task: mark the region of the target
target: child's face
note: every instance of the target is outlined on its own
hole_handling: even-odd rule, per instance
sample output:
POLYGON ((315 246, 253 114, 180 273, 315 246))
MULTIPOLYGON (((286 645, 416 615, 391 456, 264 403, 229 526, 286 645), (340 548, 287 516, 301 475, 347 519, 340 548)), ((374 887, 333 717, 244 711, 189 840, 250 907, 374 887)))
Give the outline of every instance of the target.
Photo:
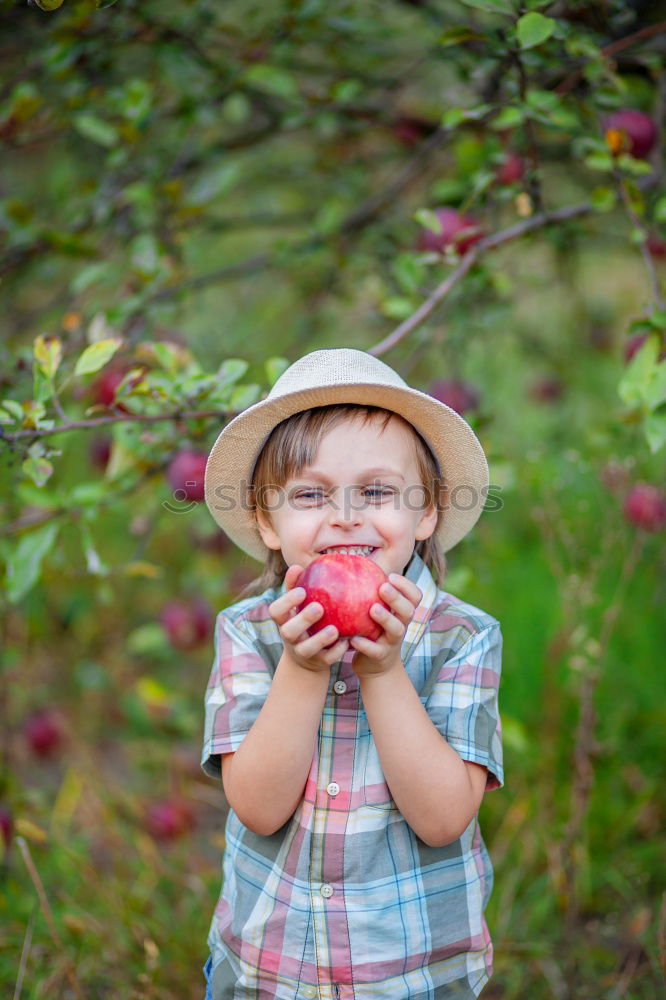
POLYGON ((283 487, 266 493, 270 512, 257 511, 257 519, 262 539, 269 548, 281 551, 286 564, 305 566, 324 552, 346 551, 369 556, 386 571, 402 573, 411 558, 416 541, 430 537, 436 527, 437 513, 434 507, 424 508, 424 493, 416 459, 414 434, 402 420, 393 417, 384 430, 379 419, 366 422, 351 418, 334 427, 322 439, 313 464, 288 480, 283 487))

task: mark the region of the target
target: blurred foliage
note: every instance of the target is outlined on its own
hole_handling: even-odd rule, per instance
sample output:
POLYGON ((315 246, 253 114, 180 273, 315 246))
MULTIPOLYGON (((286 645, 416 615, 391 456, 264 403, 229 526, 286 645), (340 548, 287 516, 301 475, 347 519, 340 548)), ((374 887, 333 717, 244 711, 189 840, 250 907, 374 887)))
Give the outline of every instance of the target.
POLYGON ((210 615, 234 599, 259 568, 226 543, 200 501, 200 464, 225 419, 261 398, 289 361, 319 346, 371 348, 418 388, 456 391, 491 460, 491 479, 502 502, 451 555, 448 588, 499 617, 506 637, 503 695, 507 790, 487 797, 482 816, 497 874, 488 917, 496 947, 496 974, 484 995, 504 1000, 618 997, 651 1000, 663 986, 666 927, 659 835, 664 817, 662 662, 664 644, 663 449, 666 432, 663 154, 665 25, 649 2, 368 0, 278 0, 271 4, 182 0, 40 0, 1 5, 0 218, 2 560, 5 566, 0 707, 0 984, 16 997, 192 998, 201 996, 206 934, 218 888, 225 808, 221 791, 198 771, 203 691, 211 658, 210 615), (644 138, 635 140, 611 114, 640 111, 644 138), (463 220, 455 236, 443 231, 442 206, 463 220))

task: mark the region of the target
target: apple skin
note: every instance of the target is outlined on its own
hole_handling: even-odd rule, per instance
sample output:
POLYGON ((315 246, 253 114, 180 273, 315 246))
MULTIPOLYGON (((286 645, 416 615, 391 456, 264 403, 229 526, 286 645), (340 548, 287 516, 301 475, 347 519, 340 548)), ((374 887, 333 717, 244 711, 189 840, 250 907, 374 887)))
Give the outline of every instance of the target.
POLYGON ((24 736, 33 753, 39 757, 45 758, 53 756, 59 752, 63 743, 64 735, 60 716, 50 709, 46 708, 35 712, 26 719, 24 726, 24 736))
POLYGON ((441 229, 440 234, 428 229, 424 229, 419 236, 418 245, 419 250, 443 253, 450 248, 455 249, 459 254, 463 254, 472 246, 482 238, 484 234, 479 221, 470 216, 463 215, 455 209, 450 207, 442 207, 434 210, 434 214, 438 219, 441 229))
POLYGON ((213 632, 214 619, 210 608, 206 602, 198 598, 188 601, 169 601, 163 606, 160 616, 160 622, 172 646, 178 650, 189 651, 197 648, 209 640, 213 632))
POLYGON ((174 797, 168 799, 155 801, 147 807, 145 817, 145 824, 148 831, 154 839, 162 841, 173 841, 190 832, 195 827, 195 818, 193 810, 188 801, 180 797, 174 797))
POLYGON ((633 109, 622 109, 610 115, 605 122, 605 134, 606 142, 613 153, 629 152, 635 158, 644 159, 649 155, 656 143, 658 134, 656 125, 653 119, 643 112, 633 109))
POLYGON ((0 806, 0 832, 2 841, 4 841, 4 850, 0 850, 0 859, 9 849, 12 842, 14 831, 14 820, 11 810, 5 806, 0 806))
POLYGON ((523 179, 525 172, 525 161, 519 154, 514 151, 509 151, 504 154, 502 161, 496 171, 496 179, 500 185, 507 186, 518 182, 523 179))
POLYGON ((634 485, 626 496, 624 504, 624 514, 628 521, 636 527, 648 532, 657 532, 666 526, 666 496, 655 486, 647 483, 639 482, 634 485))
POLYGON ((180 494, 176 499, 183 501, 200 502, 204 500, 204 475, 208 455, 203 452, 187 449, 178 453, 169 464, 166 475, 169 484, 174 494, 180 494))
POLYGON ((470 383, 460 379, 441 379, 433 381, 428 389, 429 394, 461 415, 470 410, 474 410, 478 408, 480 400, 479 394, 475 387, 470 383))
POLYGON ((388 580, 382 568, 369 558, 362 556, 342 554, 325 554, 314 559, 300 575, 295 585, 306 590, 305 604, 315 601, 322 605, 325 614, 308 630, 311 635, 330 625, 337 627, 339 637, 348 638, 360 635, 376 641, 383 629, 370 617, 369 610, 376 601, 388 607, 378 594, 380 585, 388 580))

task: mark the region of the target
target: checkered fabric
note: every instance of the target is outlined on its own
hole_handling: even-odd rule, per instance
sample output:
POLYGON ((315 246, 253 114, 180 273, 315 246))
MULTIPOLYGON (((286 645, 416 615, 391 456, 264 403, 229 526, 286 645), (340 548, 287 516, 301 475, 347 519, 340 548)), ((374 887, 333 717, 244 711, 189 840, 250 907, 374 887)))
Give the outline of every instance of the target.
MULTIPOLYGON (((351 665, 353 650, 333 667, 314 756, 301 803, 290 820, 272 836, 259 836, 245 827, 231 809, 227 821, 222 890, 210 928, 211 974, 214 1000, 321 998, 325 1000, 434 1000, 477 997, 492 972, 492 946, 483 914, 492 886, 492 867, 475 817, 459 839, 444 847, 429 847, 412 831, 391 799, 351 665)), ((437 588, 422 560, 415 554, 406 572, 424 595, 402 643, 403 663, 432 721, 460 757, 487 767, 489 790, 503 784, 501 730, 497 704, 502 640, 497 620, 437 588)), ((262 707, 283 649, 278 631, 267 610, 280 591, 272 590, 240 602, 217 616, 215 660, 208 685, 202 767, 209 776, 220 776, 220 755, 237 750, 262 707)))

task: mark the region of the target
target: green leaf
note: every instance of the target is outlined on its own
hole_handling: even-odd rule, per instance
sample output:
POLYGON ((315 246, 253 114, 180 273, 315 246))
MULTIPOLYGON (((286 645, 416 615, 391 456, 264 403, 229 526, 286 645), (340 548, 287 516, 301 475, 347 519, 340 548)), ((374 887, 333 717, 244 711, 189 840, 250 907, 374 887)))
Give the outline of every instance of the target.
POLYGON ((37 581, 40 575, 41 565, 44 558, 54 545, 60 525, 52 521, 23 536, 9 557, 7 569, 7 593, 10 603, 18 603, 28 592, 37 581))
POLYGON ((650 385, 657 367, 657 360, 660 347, 660 339, 656 334, 647 338, 631 359, 620 381, 618 389, 620 397, 624 402, 630 405, 644 405, 647 401, 650 390, 650 385))
POLYGON ((556 21, 535 11, 531 11, 520 17, 517 23, 517 35, 520 46, 524 49, 531 48, 540 45, 551 36, 556 26, 556 21))
POLYGON ((461 44, 471 41, 480 41, 484 40, 485 36, 477 31, 468 26, 462 25, 447 29, 439 38, 439 44, 443 47, 447 47, 461 44))
POLYGON ((217 384, 216 386, 218 390, 225 387, 230 386, 239 380, 246 372, 249 366, 248 362, 243 359, 230 358, 225 360, 219 368, 217 372, 217 384))
POLYGON ((225 194, 237 183, 241 176, 241 166, 239 162, 234 161, 225 163, 201 173, 188 192, 185 200, 187 205, 196 206, 205 204, 225 194))
POLYGON ((298 89, 293 75, 283 69, 265 64, 258 63, 249 67, 245 74, 245 79, 248 83, 277 96, 287 99, 298 97, 298 89))
POLYGON ((54 471, 51 462, 43 455, 31 448, 28 455, 22 464, 22 469, 25 475, 33 481, 37 487, 42 487, 48 480, 54 471))
POLYGON ((35 361, 43 373, 50 379, 54 376, 62 359, 62 343, 57 337, 40 335, 35 338, 33 348, 35 361))
POLYGON ((19 422, 23 422, 24 412, 23 407, 18 401, 11 399, 4 399, 0 405, 12 416, 15 421, 19 422))
POLYGON ((94 545, 91 532, 87 523, 82 520, 79 525, 80 536, 86 560, 88 572, 94 575, 100 576, 104 576, 108 575, 109 571, 108 567, 103 563, 94 545))
POLYGON ((653 454, 660 450, 666 443, 666 406, 647 416, 644 425, 644 429, 647 441, 651 451, 653 454))
POLYGON ((96 342, 88 346, 83 352, 78 359, 74 371, 75 375, 91 374, 100 370, 114 355, 122 345, 122 339, 115 337, 111 337, 96 342))
POLYGON ((640 159, 637 159, 627 154, 621 154, 616 160, 618 168, 633 176, 646 176, 652 173, 653 168, 650 163, 640 159))
POLYGON ((436 213, 429 209, 418 209, 414 214, 414 218, 420 225, 438 235, 442 234, 442 226, 436 213))
POLYGON ((289 361, 282 357, 277 356, 266 359, 265 366, 266 375, 269 385, 273 385, 289 366, 289 361))
POLYGON ((92 114, 86 113, 81 113, 72 117, 72 122, 76 130, 84 137, 104 147, 111 148, 117 145, 119 141, 119 136, 118 132, 114 126, 92 114))
POLYGON ((461 0, 461 2, 467 6, 487 12, 507 14, 513 13, 511 0, 461 0))
POLYGON ((237 387, 232 394, 229 403, 231 410, 239 412, 254 404, 259 399, 261 392, 261 386, 254 384, 245 385, 237 387))
POLYGON ((617 203, 617 195, 615 189, 605 186, 598 186, 592 191, 590 199, 594 211, 602 213, 612 211, 617 203))
POLYGON ((654 206, 653 214, 655 222, 666 223, 666 195, 658 198, 654 206))
POLYGON ((52 11, 57 9, 61 7, 64 1, 65 0, 34 0, 38 7, 45 11, 52 11))
POLYGON ((497 116, 490 123, 492 128, 496 130, 504 130, 516 127, 522 123, 525 118, 525 113, 523 109, 513 106, 508 106, 503 108, 497 116))
POLYGON ((401 320, 406 318, 414 312, 416 307, 411 300, 405 297, 394 296, 387 299, 382 303, 381 308, 382 314, 392 319, 401 320))
POLYGON ((597 152, 593 152, 584 158, 584 162, 587 167, 594 170, 609 171, 613 169, 613 158, 609 153, 597 152))

